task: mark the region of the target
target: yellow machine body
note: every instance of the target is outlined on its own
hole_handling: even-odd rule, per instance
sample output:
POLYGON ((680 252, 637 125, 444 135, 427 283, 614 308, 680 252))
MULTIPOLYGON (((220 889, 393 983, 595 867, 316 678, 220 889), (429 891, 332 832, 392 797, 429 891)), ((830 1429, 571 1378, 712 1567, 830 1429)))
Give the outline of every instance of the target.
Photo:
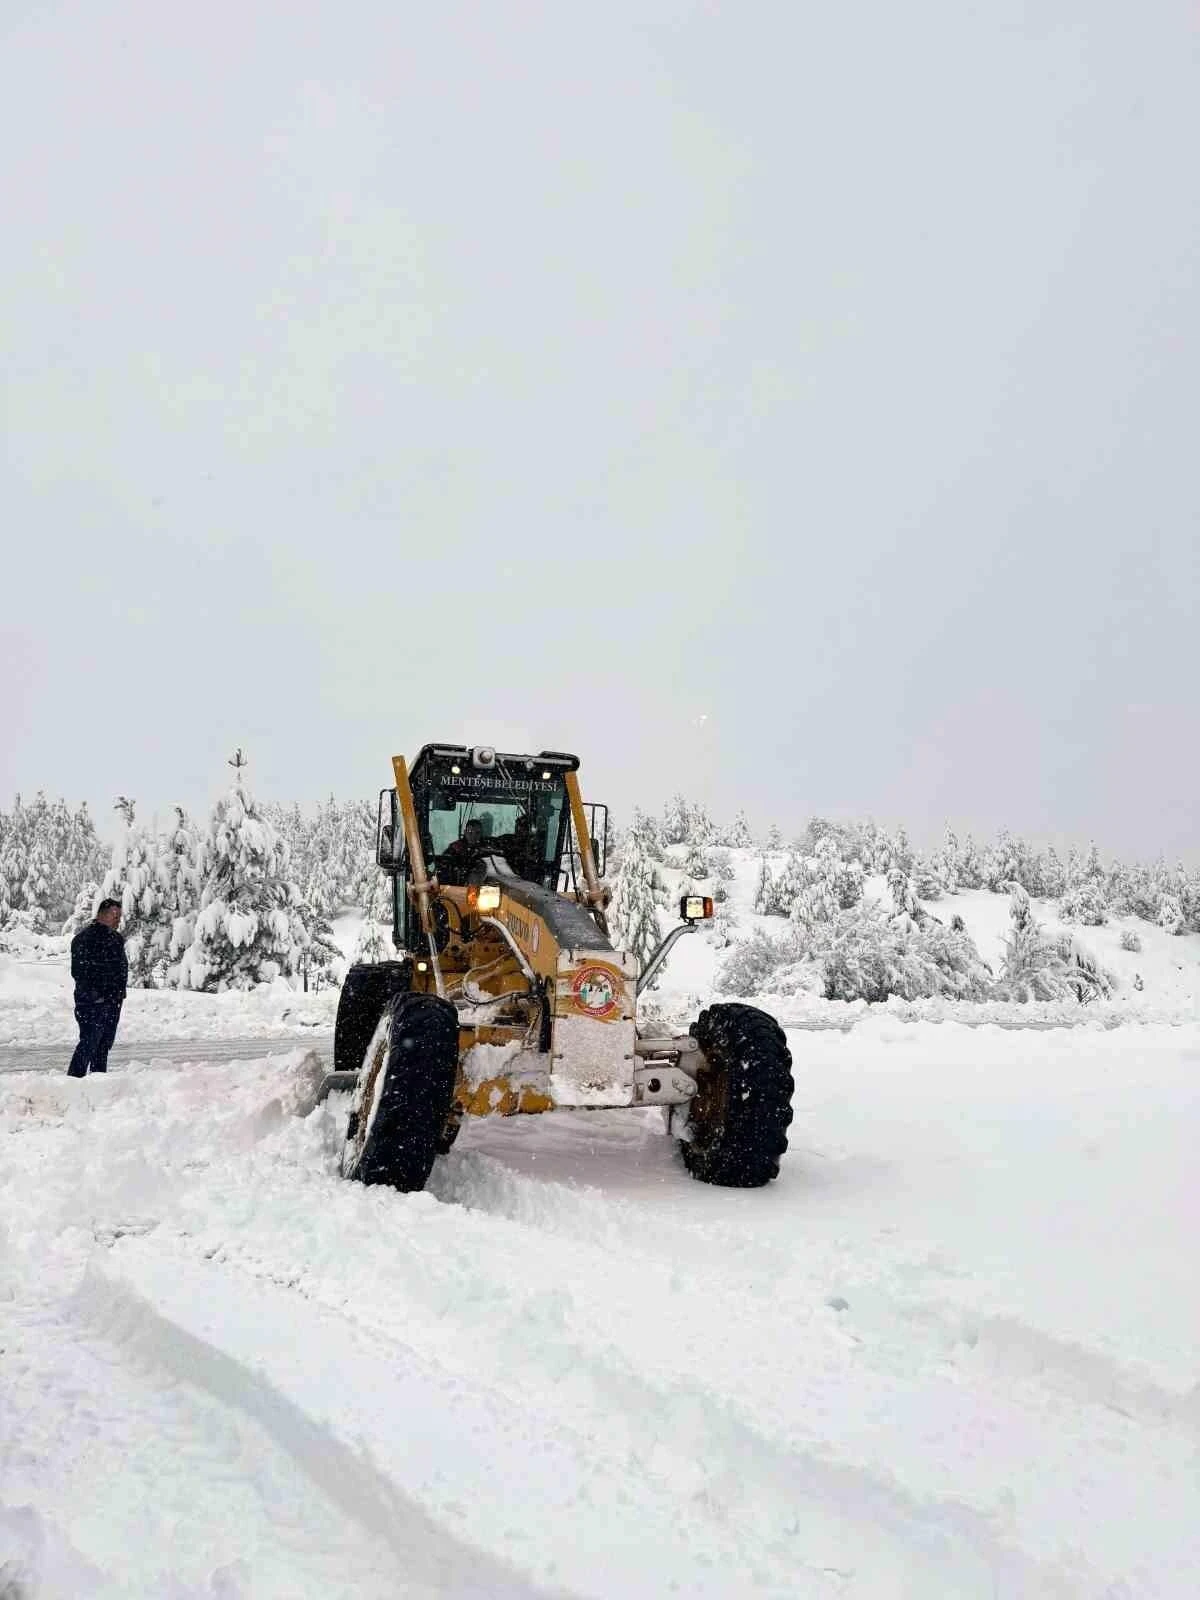
POLYGON ((599 878, 586 814, 574 769, 562 775, 582 881, 573 893, 552 891, 511 874, 503 861, 490 859, 470 885, 440 884, 427 850, 405 759, 393 757, 397 809, 403 826, 407 861, 404 889, 427 949, 414 955, 413 988, 451 999, 461 1016, 456 1108, 465 1115, 537 1113, 558 1108, 625 1107, 635 1103, 637 1062, 636 1003, 638 968, 633 957, 612 948, 604 915, 609 897, 599 878))

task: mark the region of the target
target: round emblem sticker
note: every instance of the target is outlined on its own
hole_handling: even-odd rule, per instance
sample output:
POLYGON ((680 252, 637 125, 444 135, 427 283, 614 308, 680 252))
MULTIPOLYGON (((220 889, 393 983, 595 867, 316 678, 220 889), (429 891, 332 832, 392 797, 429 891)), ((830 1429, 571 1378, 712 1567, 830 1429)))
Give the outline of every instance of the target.
POLYGON ((572 996, 577 1007, 594 1017, 605 1019, 614 1015, 619 1009, 619 998, 613 974, 604 967, 590 966, 580 969, 575 975, 572 982, 572 996))

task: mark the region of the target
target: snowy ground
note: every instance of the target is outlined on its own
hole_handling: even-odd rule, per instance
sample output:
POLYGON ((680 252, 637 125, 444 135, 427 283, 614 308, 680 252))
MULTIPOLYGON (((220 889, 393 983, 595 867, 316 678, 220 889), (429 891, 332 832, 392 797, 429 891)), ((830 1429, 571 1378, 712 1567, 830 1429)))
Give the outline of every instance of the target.
POLYGON ((433 1595, 997 1597, 1190 1597, 1200 1592, 1200 1401, 1196 1357, 1200 1028, 1192 1024, 1017 1033, 878 1016, 851 1030, 791 1034, 798 1083, 792 1149, 775 1186, 751 1193, 710 1190, 686 1178, 653 1113, 568 1115, 469 1125, 423 1196, 362 1189, 334 1175, 342 1107, 309 1108, 316 1068, 310 1059, 127 1068, 105 1080, 26 1075, 0 1083, 0 1595, 278 1598, 433 1595))
MULTIPOLYGON (((791 1031, 797 1082, 792 1147, 777 1185, 747 1194, 706 1189, 686 1178, 654 1112, 563 1116, 469 1125, 423 1195, 407 1197, 342 1183, 335 1170, 344 1106, 310 1107, 338 996, 273 987, 242 995, 130 993, 111 1077, 74 1082, 49 1071, 0 1077, 0 1596, 3 1600, 440 1595, 981 1597, 1190 1598, 1200 1593, 1200 1288, 1196 1276, 1200 942, 1137 924, 1142 953, 1119 950, 1122 922, 1083 934, 1123 984, 1108 1006, 832 1005, 804 994, 763 998, 791 1031)), ((65 960, 0 955, 0 1069, 62 1066, 75 1035, 65 960)), ((650 1005, 682 1022, 711 999, 721 951, 702 933, 681 942, 650 1005)), ((1008 900, 966 893, 934 909, 960 912, 988 960, 997 960, 1008 900)), ((745 860, 731 889, 741 928, 780 926, 751 912, 753 862, 745 860)))
MULTIPOLYGON (((119 1040, 144 1044, 164 1040, 197 1041, 222 1038, 298 1038, 315 1030, 332 1030, 338 995, 336 988, 309 995, 280 983, 251 990, 214 995, 162 990, 131 990, 123 1007, 119 1040)), ((78 1035, 73 1013, 72 984, 65 954, 49 960, 26 960, 0 954, 0 1051, 10 1047, 68 1045, 67 1056, 78 1035)))

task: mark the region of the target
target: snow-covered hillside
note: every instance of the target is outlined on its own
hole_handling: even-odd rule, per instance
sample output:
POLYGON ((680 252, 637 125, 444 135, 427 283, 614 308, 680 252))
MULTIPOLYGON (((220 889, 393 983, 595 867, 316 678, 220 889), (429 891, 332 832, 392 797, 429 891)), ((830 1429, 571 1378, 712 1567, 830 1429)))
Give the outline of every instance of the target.
MULTIPOLYGON (((963 1003, 934 998, 917 1002, 889 1001, 888 1010, 911 1018, 952 1016, 970 1024, 997 1020, 1015 1026, 1108 1024, 1124 1016, 1166 1021, 1200 1019, 1200 934, 1175 935, 1136 917, 1113 915, 1104 926, 1082 928, 1064 921, 1054 900, 1035 901, 1036 914, 1048 937, 1068 933, 1117 979, 1112 999, 1081 1005, 1074 1000, 1043 1005, 1006 1002, 963 1003), (1134 935, 1141 949, 1135 952, 1122 947, 1122 935, 1134 935)), ((725 885, 733 927, 727 936, 705 931, 681 942, 647 1002, 678 1023, 721 990, 721 969, 730 952, 723 938, 738 942, 758 932, 782 941, 790 931, 787 920, 754 912, 755 889, 763 857, 753 850, 728 850, 733 875, 725 885)), ((961 917, 981 956, 997 974, 1002 967, 1005 939, 1011 924, 1009 895, 965 889, 927 904, 929 913, 947 922, 955 915, 961 917)), ((815 971, 784 993, 759 988, 753 996, 784 1021, 821 1020, 830 1025, 849 1025, 869 1007, 823 1000, 815 971)), ((681 849, 668 849, 665 862, 657 868, 669 907, 685 881, 681 849)), ((877 875, 865 878, 864 900, 889 903, 887 879, 877 875)), ((766 856, 769 870, 782 871, 784 852, 766 856)), ((670 908, 658 913, 663 930, 673 925, 670 908)))
POLYGON ((103 1080, 28 1074, 0 1080, 0 1593, 43 1600, 463 1596, 713 1596, 1181 1600, 1200 1591, 1195 1164, 1200 1032, 1195 1026, 1035 1032, 903 1024, 881 1011, 851 1032, 792 1032, 797 1084, 791 1149, 776 1185, 757 1192, 715 1191, 687 1179, 655 1113, 565 1115, 469 1125, 423 1195, 346 1184, 334 1171, 344 1108, 310 1108, 316 1069, 302 1058, 175 1069, 128 1068, 103 1080))

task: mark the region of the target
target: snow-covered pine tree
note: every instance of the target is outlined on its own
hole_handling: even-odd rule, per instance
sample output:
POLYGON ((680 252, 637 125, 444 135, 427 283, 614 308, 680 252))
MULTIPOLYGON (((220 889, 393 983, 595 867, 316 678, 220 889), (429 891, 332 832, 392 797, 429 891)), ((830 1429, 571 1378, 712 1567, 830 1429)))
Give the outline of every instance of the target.
POLYGON ((26 809, 18 792, 13 809, 7 820, 3 841, 0 845, 0 907, 6 915, 23 909, 22 888, 27 873, 29 833, 26 809))
POLYGON ((890 841, 888 872, 897 867, 906 874, 911 874, 914 862, 914 853, 905 828, 902 824, 890 841))
POLYGON ((688 831, 685 842, 703 848, 715 843, 718 833, 704 804, 697 804, 687 807, 687 819, 688 831))
POLYGON ((708 943, 718 949, 728 949, 734 942, 739 920, 731 904, 726 900, 715 904, 714 915, 706 934, 708 943))
POLYGON ((707 852, 707 861, 710 879, 714 882, 714 900, 723 901, 729 897, 724 885, 734 880, 735 872, 728 848, 717 847, 707 852))
POLYGON ((295 907, 295 917, 300 929, 299 950, 297 965, 306 992, 339 981, 342 953, 334 938, 331 922, 323 913, 316 912, 298 898, 295 907))
POLYGON ((887 853, 885 841, 877 823, 869 817, 856 831, 857 835, 855 843, 856 858, 860 860, 865 874, 875 874, 887 871, 887 853))
POLYGON ((325 880, 320 900, 326 914, 333 915, 345 904, 357 904, 359 897, 359 874, 355 834, 356 830, 352 803, 340 803, 331 795, 320 818, 319 841, 323 856, 325 880))
POLYGON ((759 857, 759 865, 752 902, 754 912, 758 914, 766 914, 765 909, 771 890, 772 875, 765 854, 759 857))
POLYGON ((62 910, 76 905, 81 886, 94 881, 98 883, 102 876, 108 852, 99 839, 88 806, 84 801, 70 818, 59 881, 60 900, 57 909, 62 910))
POLYGON ((1013 883, 1010 892, 1010 928, 1005 940, 1005 950, 996 996, 1025 1003, 1063 998, 1071 992, 1068 965, 1057 945, 1045 937, 1034 915, 1028 894, 1021 885, 1013 883))
POLYGON ((344 903, 359 905, 364 904, 372 885, 380 876, 376 858, 377 810, 373 803, 354 799, 347 805, 346 828, 349 870, 343 887, 344 903))
POLYGON ((1093 839, 1090 843, 1088 853, 1083 863, 1082 874, 1086 881, 1102 885, 1106 877, 1105 871, 1098 847, 1093 839))
POLYGON ((180 987, 180 964, 183 955, 192 943, 205 873, 204 842, 198 829, 184 808, 175 806, 175 823, 161 841, 159 873, 164 884, 166 917, 169 921, 169 932, 165 948, 165 983, 171 987, 180 987))
POLYGON ((4 812, 0 810, 0 930, 3 930, 11 908, 11 897, 6 868, 6 843, 11 825, 9 818, 4 812))
POLYGON ((898 865, 893 865, 887 875, 888 885, 894 908, 893 919, 897 924, 905 927, 918 928, 925 922, 927 915, 920 906, 915 884, 911 876, 898 865))
POLYGON ((983 865, 978 847, 972 835, 968 833, 959 852, 956 871, 957 882, 961 888, 972 890, 981 888, 983 884, 983 865))
POLYGON ((739 809, 732 824, 725 830, 722 842, 727 848, 750 849, 753 845, 753 835, 744 810, 739 809))
MULTIPOLYGON (((856 905, 862 899, 864 874, 861 861, 844 859, 842 852, 842 836, 839 830, 828 828, 817 833, 813 853, 800 859, 798 873, 801 886, 792 903, 790 912, 791 920, 810 931, 816 923, 830 921, 842 910, 856 905)), ((813 838, 814 831, 811 825, 806 837, 813 838)))
POLYGON ((1019 880, 1032 897, 1044 897, 1046 878, 1046 859, 1043 854, 1019 836, 1015 841, 1018 858, 1019 880))
POLYGON ((306 937, 298 913, 299 893, 287 875, 286 853, 276 832, 246 788, 244 776, 246 760, 239 747, 229 764, 235 771, 234 787, 214 807, 205 842, 205 877, 193 940, 180 962, 180 986, 210 992, 241 988, 293 974, 306 937))
POLYGON ((1177 894, 1165 890, 1160 897, 1157 910, 1156 921, 1163 930, 1173 935, 1181 935, 1187 931, 1186 921, 1180 898, 1177 894))
POLYGON ((764 877, 760 876, 761 897, 756 895, 756 908, 761 914, 786 918, 790 916, 795 900, 805 885, 799 857, 792 851, 778 872, 771 872, 764 857, 763 864, 764 877))
POLYGON ((164 982, 172 923, 164 875, 159 869, 159 841, 135 822, 135 800, 120 795, 114 807, 122 819, 109 867, 100 886, 100 897, 120 900, 122 911, 122 926, 131 987, 158 987, 164 982))
POLYGON ((1181 904, 1187 928, 1191 931, 1200 931, 1200 868, 1189 873, 1181 862, 1177 869, 1181 904))
POLYGON ((654 866, 646 853, 641 833, 637 825, 631 825, 626 836, 621 867, 609 916, 617 947, 632 953, 643 966, 660 942, 661 936, 654 886, 654 866))
POLYGON ((101 897, 99 883, 95 880, 90 880, 79 887, 71 914, 64 923, 61 929, 62 936, 68 940, 73 939, 76 934, 93 920, 101 897))
POLYGON ((1092 926, 1104 925, 1108 919, 1104 882, 1091 878, 1083 878, 1068 887, 1061 899, 1059 910, 1062 920, 1092 926))
POLYGON ((777 852, 783 848, 783 836, 777 823, 771 823, 764 841, 764 847, 767 852, 777 852))
POLYGON ((39 792, 29 810, 27 819, 28 841, 25 857, 25 875, 18 888, 17 905, 32 916, 31 926, 45 927, 45 908, 51 897, 55 863, 47 824, 49 808, 44 794, 39 792))
POLYGON ((41 791, 28 806, 17 795, 12 815, 0 814, 0 920, 8 913, 20 913, 25 926, 57 930, 71 915, 80 887, 86 881, 102 876, 107 853, 101 849, 85 804, 74 813, 63 798, 50 801, 41 791))
POLYGON ((690 808, 683 795, 677 792, 664 808, 661 826, 661 837, 664 844, 674 844, 686 842, 690 834, 691 819, 690 808))
POLYGON ((960 849, 958 838, 953 828, 947 823, 942 844, 934 854, 931 861, 932 869, 944 893, 955 894, 958 889, 958 860, 960 849))
POLYGON ((344 853, 340 839, 339 809, 333 795, 321 804, 311 822, 300 834, 303 844, 302 854, 289 866, 304 903, 314 913, 327 917, 331 915, 340 903, 345 866, 344 853))
POLYGON ((918 896, 924 901, 935 901, 941 898, 944 888, 940 867, 940 859, 936 857, 925 857, 919 855, 914 862, 913 880, 918 896))
POLYGON ((693 841, 689 846, 683 869, 687 875, 694 880, 707 880, 711 875, 711 869, 706 850, 700 843, 693 841))
POLYGON ((391 880, 377 868, 366 886, 362 904, 363 922, 352 956, 353 963, 376 963, 392 959, 393 954, 389 934, 393 913, 391 880))
POLYGON ((298 803, 294 802, 287 806, 274 802, 263 805, 263 814, 275 829, 280 840, 288 851, 289 869, 292 880, 299 885, 305 881, 308 869, 308 839, 312 825, 302 812, 298 803))
POLYGON ((985 887, 995 893, 1006 893, 1012 883, 1021 881, 1019 855, 1015 842, 1007 829, 1001 828, 995 841, 985 854, 983 862, 983 878, 985 887))
POLYGON ((1055 848, 1051 844, 1046 851, 1042 861, 1042 894, 1048 898, 1057 899, 1064 893, 1066 886, 1066 875, 1064 866, 1055 848))

